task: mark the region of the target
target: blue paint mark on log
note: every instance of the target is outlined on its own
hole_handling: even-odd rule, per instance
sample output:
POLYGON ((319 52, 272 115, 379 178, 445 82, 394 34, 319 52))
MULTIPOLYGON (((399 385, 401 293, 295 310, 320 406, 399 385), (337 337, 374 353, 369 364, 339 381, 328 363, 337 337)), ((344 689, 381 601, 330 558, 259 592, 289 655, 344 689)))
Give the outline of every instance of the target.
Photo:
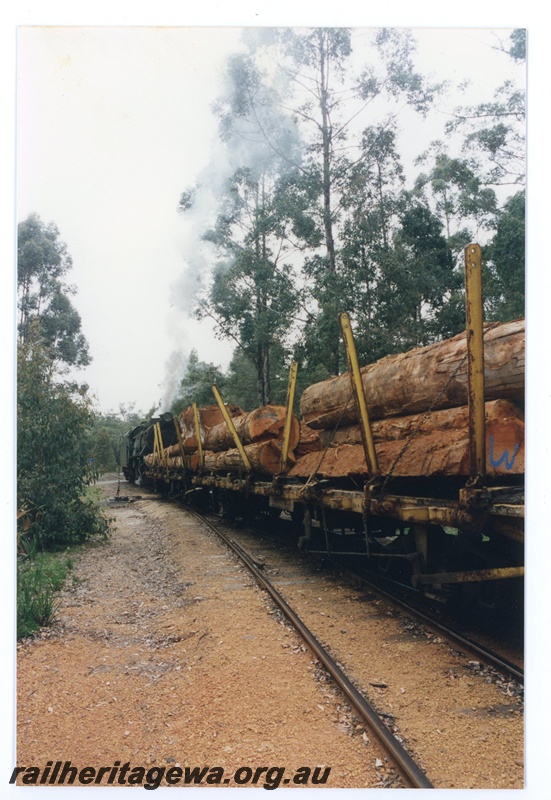
POLYGON ((505 463, 505 467, 508 472, 512 468, 519 449, 518 443, 516 444, 511 458, 509 460, 509 451, 505 450, 499 459, 495 460, 493 452, 494 446, 494 438, 491 434, 489 438, 490 451, 489 455, 491 466, 495 468, 499 467, 503 463, 505 463))

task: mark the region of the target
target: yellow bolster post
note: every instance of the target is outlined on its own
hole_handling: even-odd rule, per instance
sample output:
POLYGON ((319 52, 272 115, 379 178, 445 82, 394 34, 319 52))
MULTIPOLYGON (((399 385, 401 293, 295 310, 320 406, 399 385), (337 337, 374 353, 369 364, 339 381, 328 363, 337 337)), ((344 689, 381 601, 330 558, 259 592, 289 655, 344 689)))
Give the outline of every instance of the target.
POLYGON ((251 472, 251 465, 242 443, 236 430, 232 420, 229 414, 216 384, 212 384, 211 388, 227 425, 231 433, 244 465, 247 470, 251 472))
POLYGON ((181 431, 177 416, 174 416, 173 419, 179 445, 180 453, 182 458, 183 466, 187 468, 189 467, 184 447, 181 431))
POLYGON ((370 476, 379 475, 379 469, 365 395, 365 391, 363 386, 356 348, 348 313, 342 312, 339 317, 346 353, 353 393, 355 398, 366 462, 370 476))
POLYGON ((473 480, 478 476, 485 477, 486 473, 485 397, 484 364, 484 345, 482 279, 482 262, 481 249, 478 244, 470 244, 465 249, 466 322, 468 361, 468 386, 470 465, 470 475, 473 480))
POLYGON ((203 469, 204 465, 204 453, 201 438, 201 434, 199 416, 197 404, 195 401, 192 405, 193 411, 195 429, 200 468, 203 469))
POLYGON ((290 368, 286 402, 286 416, 281 461, 281 471, 285 472, 287 467, 292 419, 298 369, 298 364, 293 362, 290 368))

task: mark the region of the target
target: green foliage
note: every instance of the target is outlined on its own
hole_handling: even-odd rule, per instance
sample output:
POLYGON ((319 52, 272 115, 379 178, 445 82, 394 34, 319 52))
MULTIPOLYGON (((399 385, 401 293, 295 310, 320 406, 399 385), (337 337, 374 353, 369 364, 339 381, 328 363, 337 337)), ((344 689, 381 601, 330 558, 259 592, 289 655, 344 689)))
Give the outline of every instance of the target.
POLYGON ((39 334, 48 348, 52 364, 81 367, 90 364, 87 341, 81 331, 81 318, 68 297, 76 291, 62 281, 73 264, 66 246, 59 238, 59 231, 53 223, 45 225, 37 214, 32 214, 18 226, 18 298, 19 320, 18 329, 20 342, 25 343, 31 334, 34 338, 39 334))
POLYGON ((432 164, 429 173, 419 175, 415 185, 415 192, 423 197, 423 190, 427 189, 433 202, 436 214, 443 223, 448 244, 457 260, 467 244, 472 241, 478 229, 492 227, 497 211, 497 200, 494 190, 483 185, 481 180, 466 159, 452 158, 446 153, 442 142, 435 142, 426 153, 419 157, 418 164, 431 160, 432 164))
POLYGON ((225 401, 233 403, 241 407, 244 411, 248 411, 252 410, 258 406, 258 379, 256 370, 254 365, 246 356, 240 348, 235 348, 233 355, 223 380, 224 390, 223 396, 225 401))
MULTIPOLYGON (((526 103, 525 92, 508 79, 496 90, 492 99, 472 107, 458 107, 454 113, 454 118, 446 124, 446 133, 461 131, 464 135, 463 149, 476 170, 482 182, 489 185, 523 184, 525 175, 525 133, 526 103)), ((511 35, 509 47, 499 48, 522 67, 526 56, 526 30, 517 28, 511 35)))
POLYGON ((525 192, 523 191, 512 196, 506 203, 499 217, 496 233, 490 243, 483 251, 486 264, 484 289, 486 300, 488 320, 508 321, 525 316, 525 192))
MULTIPOLYGON (((390 246, 392 226, 396 219, 398 192, 403 176, 395 145, 395 135, 389 119, 364 130, 360 142, 352 140, 353 124, 368 104, 384 96, 388 108, 398 101, 406 103, 425 114, 439 87, 431 86, 414 69, 413 57, 415 48, 411 35, 406 31, 383 29, 374 34, 373 59, 356 75, 351 68, 352 38, 349 29, 316 28, 299 32, 286 32, 283 38, 288 73, 292 76, 293 96, 286 104, 293 108, 303 135, 302 168, 296 179, 299 185, 307 188, 311 229, 317 232, 317 251, 312 251, 312 234, 300 243, 305 252, 304 267, 307 290, 304 303, 315 317, 309 316, 303 329, 300 349, 308 374, 338 374, 344 366, 337 314, 343 310, 354 311, 363 288, 379 279, 381 261, 390 246), (323 253, 318 249, 323 241, 323 253)), ((303 226, 294 228, 295 234, 301 234, 303 226)), ((369 302, 375 299, 371 292, 369 302)))
POLYGON ((400 227, 395 234, 395 291, 391 291, 387 306, 386 328, 398 332, 397 343, 402 350, 426 344, 437 339, 452 336, 464 327, 464 306, 461 296, 463 277, 461 271, 455 268, 453 255, 442 229, 442 224, 427 206, 415 202, 405 207, 400 220, 400 227))
MULTIPOLYGON (((234 403, 247 411, 255 409, 258 405, 258 375, 253 363, 240 348, 236 348, 234 352, 224 378, 224 400, 234 403)), ((274 345, 270 362, 270 384, 272 393, 271 398, 271 403, 285 405, 288 382, 288 366, 286 360, 286 352, 274 345)))
POLYGON ((416 48, 411 31, 392 28, 382 28, 377 31, 374 38, 374 57, 371 63, 366 66, 360 82, 360 87, 363 97, 369 101, 384 94, 389 101, 396 100, 405 101, 418 112, 425 115, 431 107, 442 88, 442 84, 429 84, 424 76, 415 71, 414 57, 416 48))
POLYGON ((72 560, 64 555, 58 554, 34 552, 18 561, 17 576, 17 639, 22 638, 30 635, 39 628, 51 624, 57 606, 56 593, 63 587, 68 571, 72 566, 72 560))
POLYGON ((194 402, 201 406, 212 405, 215 401, 211 386, 216 384, 224 396, 225 388, 225 377, 220 367, 200 360, 194 348, 190 353, 185 373, 181 380, 179 390, 176 398, 172 404, 170 410, 173 414, 177 414, 194 402))
MULTIPOLYGON (((415 69, 415 44, 411 32, 385 28, 374 33, 368 63, 359 64, 353 52, 354 36, 347 28, 312 28, 308 29, 274 29, 248 34, 249 50, 229 59, 226 90, 216 106, 222 142, 234 171, 220 197, 215 221, 202 237, 215 247, 218 259, 199 315, 213 318, 219 335, 239 345, 227 375, 218 377, 230 399, 248 408, 283 396, 290 356, 299 362, 299 388, 346 369, 337 315, 345 310, 352 314, 361 361, 366 362, 452 335, 464 328, 463 249, 470 241, 485 242, 487 312, 490 320, 523 314, 524 296, 524 200, 511 198, 500 211, 504 190, 493 185, 522 182, 524 169, 524 93, 521 86, 507 81, 477 107, 457 109, 447 127, 447 142, 432 142, 417 161, 425 170, 408 188, 398 150, 400 109, 406 105, 425 116, 445 85, 431 83, 415 69), (371 122, 362 129, 362 118, 371 122)), ((514 31, 499 57, 521 62, 525 55, 525 31, 514 31)), ((187 210, 201 187, 182 194, 180 208, 187 210)))
POLYGON ((51 351, 53 360, 68 365, 80 367, 87 366, 91 360, 89 356, 87 342, 81 331, 81 318, 66 294, 59 288, 52 295, 49 303, 39 318, 43 338, 51 351))
POLYGON ((108 524, 102 513, 92 501, 84 496, 86 488, 93 476, 88 467, 88 458, 90 454, 92 416, 85 392, 65 383, 56 383, 51 375, 52 369, 49 353, 38 333, 35 337, 32 333, 18 349, 17 424, 18 428, 17 451, 18 508, 30 510, 29 524, 24 536, 42 549, 59 543, 82 542, 94 534, 107 535, 108 524))
POLYGON ((517 61, 524 61, 526 58, 526 29, 515 29, 510 36, 510 44, 508 52, 513 59, 517 61))
POLYGON ((127 406, 121 404, 118 412, 98 413, 93 414, 90 436, 89 452, 93 461, 93 469, 98 473, 116 470, 120 464, 120 455, 125 436, 129 430, 135 427, 143 420, 151 418, 155 412, 155 407, 144 413, 134 411, 134 403, 127 406))
POLYGON ((285 238, 290 222, 283 217, 279 182, 266 171, 257 174, 253 169, 236 170, 227 183, 225 192, 220 201, 220 211, 213 228, 205 232, 205 237, 215 245, 220 257, 208 298, 203 304, 200 315, 209 315, 216 323, 220 336, 235 340, 256 370, 258 392, 256 405, 263 405, 272 401, 271 362, 277 350, 284 346, 298 302, 298 294, 294 286, 290 266, 282 262, 282 256, 285 252, 285 238))
POLYGON ((116 434, 116 438, 113 437, 112 432, 107 426, 100 426, 95 429, 94 442, 92 452, 92 456, 94 460, 94 466, 98 473, 102 474, 106 472, 116 470, 119 458, 119 441, 120 435, 116 434))

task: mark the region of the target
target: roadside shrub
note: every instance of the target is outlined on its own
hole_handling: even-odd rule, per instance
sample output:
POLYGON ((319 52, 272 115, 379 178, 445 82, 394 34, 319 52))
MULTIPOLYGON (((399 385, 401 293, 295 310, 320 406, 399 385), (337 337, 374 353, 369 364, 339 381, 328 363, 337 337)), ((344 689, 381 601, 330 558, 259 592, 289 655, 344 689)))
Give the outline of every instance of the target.
POLYGON ((27 510, 25 538, 34 542, 39 550, 52 548, 57 545, 86 541, 92 534, 107 535, 109 524, 98 504, 86 496, 86 489, 95 477, 89 466, 90 434, 93 418, 85 388, 54 380, 52 363, 40 341, 31 339, 19 347, 18 360, 17 420, 18 428, 17 454, 18 508, 27 510))
POLYGON ((62 587, 72 563, 71 559, 57 554, 33 552, 18 561, 17 572, 17 639, 28 636, 39 628, 50 624, 57 608, 57 593, 62 587))

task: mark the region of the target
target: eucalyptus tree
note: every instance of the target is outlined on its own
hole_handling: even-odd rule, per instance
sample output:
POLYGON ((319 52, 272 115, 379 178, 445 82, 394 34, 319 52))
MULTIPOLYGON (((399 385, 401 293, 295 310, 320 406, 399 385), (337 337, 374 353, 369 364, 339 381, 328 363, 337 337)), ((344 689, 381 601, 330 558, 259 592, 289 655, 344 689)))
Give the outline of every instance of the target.
MULTIPOLYGON (((414 40, 409 32, 390 29, 353 31, 346 28, 311 28, 307 29, 255 29, 248 31, 248 50, 229 59, 224 92, 215 106, 229 177, 217 191, 216 220, 205 229, 203 239, 215 247, 217 265, 208 294, 202 298, 200 313, 212 316, 222 336, 234 340, 257 368, 259 400, 270 396, 270 366, 275 344, 291 345, 289 333, 299 337, 294 353, 302 358, 302 371, 316 378, 338 373, 344 364, 337 314, 345 308, 374 321, 377 296, 374 290, 393 254, 393 232, 398 224, 397 201, 402 180, 392 124, 405 104, 424 114, 430 109, 438 87, 429 86, 414 68, 414 40), (353 50, 356 36, 370 42, 368 63, 360 63, 353 50)), ((201 188, 183 193, 179 207, 186 212, 197 206, 201 188)))
POLYGON ((486 185, 503 186, 512 185, 523 186, 525 178, 526 151, 525 142, 526 99, 525 88, 526 30, 516 28, 509 36, 508 43, 495 48, 501 51, 517 65, 518 76, 516 80, 508 79, 497 88, 492 98, 476 105, 459 107, 454 110, 452 118, 446 125, 446 133, 451 134, 458 132, 463 135, 463 150, 471 160, 476 162, 481 179, 486 185))
POLYGON ((375 112, 376 101, 385 98, 385 118, 390 107, 396 116, 400 103, 411 103, 418 111, 427 112, 434 92, 415 71, 413 61, 413 39, 408 33, 388 29, 355 33, 346 28, 314 28, 304 30, 278 29, 270 32, 270 49, 277 81, 271 80, 277 91, 277 103, 283 114, 292 116, 300 132, 300 160, 293 154, 296 195, 304 201, 300 205, 300 224, 295 227, 295 234, 307 233, 301 243, 304 254, 304 278, 310 293, 310 305, 316 319, 309 318, 304 330, 303 351, 310 354, 309 367, 313 369, 315 360, 328 373, 338 373, 342 363, 337 317, 343 303, 342 290, 343 284, 342 237, 347 218, 346 200, 351 172, 366 153, 359 145, 363 122, 380 120, 381 112, 375 112), (354 35, 373 36, 370 63, 357 67, 353 58, 354 35))
POLYGON ((454 335, 464 328, 465 320, 463 292, 463 272, 456 267, 454 256, 441 221, 428 206, 411 195, 405 195, 405 200, 400 216, 400 223, 394 235, 394 269, 388 269, 387 298, 385 303, 380 299, 380 315, 383 307, 388 318, 386 328, 392 330, 393 346, 396 350, 404 350, 454 335))
POLYGON ((204 301, 199 313, 214 318, 221 336, 234 340, 255 367, 257 379, 257 397, 260 406, 272 401, 271 383, 275 357, 285 358, 285 343, 292 329, 299 298, 294 284, 292 266, 284 260, 287 227, 282 220, 279 209, 278 182, 266 172, 255 174, 252 169, 239 169, 229 179, 223 207, 213 227, 204 233, 204 238, 215 245, 219 258, 208 297, 204 301))
MULTIPOLYGON (((252 362, 240 347, 236 346, 224 377, 224 398, 233 403, 248 411, 258 407, 258 386, 256 370, 252 362)), ((271 402, 281 405, 285 404, 289 377, 287 352, 275 342, 272 350, 270 366, 270 380, 271 402)))
POLYGON ((380 295, 385 293, 387 271, 393 260, 393 233, 398 225, 405 179, 400 157, 396 148, 396 129, 391 123, 367 127, 362 134, 360 149, 361 156, 349 171, 346 191, 341 204, 346 214, 341 235, 341 249, 342 273, 345 278, 345 293, 347 310, 354 315, 358 346, 363 360, 373 360, 389 352, 389 339, 381 328, 378 310, 380 295))
MULTIPOLYGON (((226 176, 217 186, 214 220, 204 227, 201 239, 214 250, 216 262, 208 289, 198 301, 198 316, 212 318, 220 337, 233 340, 255 368, 257 388, 257 404, 264 405, 272 400, 272 379, 288 356, 286 344, 297 323, 296 312, 301 300, 296 284, 293 262, 298 243, 307 235, 308 220, 304 213, 309 199, 302 189, 298 192, 292 174, 300 169, 300 152, 297 148, 297 133, 293 119, 276 108, 274 92, 264 80, 258 66, 248 54, 238 54, 230 58, 227 66, 225 90, 214 107, 218 119, 226 176)), ((205 184, 181 195, 180 207, 184 212, 192 210, 200 200, 205 184)))
POLYGON ((196 401, 200 405, 208 405, 214 402, 214 397, 211 388, 213 384, 217 384, 222 392, 224 390, 225 378, 222 369, 213 363, 202 361, 198 356, 197 350, 193 348, 190 353, 186 366, 185 372, 181 380, 177 395, 170 408, 172 414, 177 414, 196 401))
POLYGON ((59 237, 59 231, 54 223, 44 224, 37 214, 31 214, 18 227, 18 335, 20 344, 28 341, 32 329, 39 330, 44 345, 48 348, 52 365, 59 365, 83 367, 91 363, 87 343, 81 329, 81 317, 69 298, 77 290, 63 281, 72 266, 72 260, 66 245, 59 237))
POLYGON ((474 239, 478 239, 482 231, 494 230, 498 204, 496 194, 493 188, 485 185, 473 163, 464 158, 450 157, 441 141, 436 141, 417 160, 417 164, 430 163, 429 171, 418 176, 415 182, 415 191, 420 195, 425 194, 430 201, 436 214, 443 224, 446 238, 449 246, 458 258, 467 244, 474 239))
POLYGON ((89 462, 93 452, 94 439, 93 434, 94 416, 86 385, 78 386, 62 379, 62 372, 52 359, 52 350, 46 343, 39 326, 31 323, 23 341, 17 344, 17 503, 24 530, 20 531, 21 541, 40 549, 48 549, 63 544, 84 541, 93 534, 107 535, 109 523, 86 489, 95 476, 89 462))
POLYGON ((507 321, 525 316, 525 192, 521 191, 508 198, 499 214, 495 236, 483 250, 485 262, 485 274, 484 278, 486 305, 486 315, 489 320, 507 321))
POLYGON ((18 225, 18 248, 17 261, 18 283, 19 337, 22 342, 27 338, 30 320, 34 316, 39 316, 53 293, 58 290, 61 280, 72 266, 72 261, 65 244, 59 240, 59 231, 53 222, 46 226, 37 214, 31 213, 27 219, 18 225))
POLYGON ((484 244, 485 268, 484 289, 488 319, 509 319, 524 313, 524 195, 522 191, 510 196, 511 187, 523 186, 525 170, 525 112, 524 65, 526 53, 526 32, 521 28, 510 33, 508 43, 495 47, 519 66, 514 69, 520 74, 500 85, 491 97, 477 105, 456 108, 445 127, 448 143, 459 138, 460 156, 451 156, 442 142, 434 142, 417 162, 430 165, 428 172, 419 176, 416 182, 416 191, 426 197, 444 224, 448 243, 454 252, 458 267, 462 268, 462 249, 469 241, 477 240, 484 244), (506 240, 508 252, 502 245, 506 240))

